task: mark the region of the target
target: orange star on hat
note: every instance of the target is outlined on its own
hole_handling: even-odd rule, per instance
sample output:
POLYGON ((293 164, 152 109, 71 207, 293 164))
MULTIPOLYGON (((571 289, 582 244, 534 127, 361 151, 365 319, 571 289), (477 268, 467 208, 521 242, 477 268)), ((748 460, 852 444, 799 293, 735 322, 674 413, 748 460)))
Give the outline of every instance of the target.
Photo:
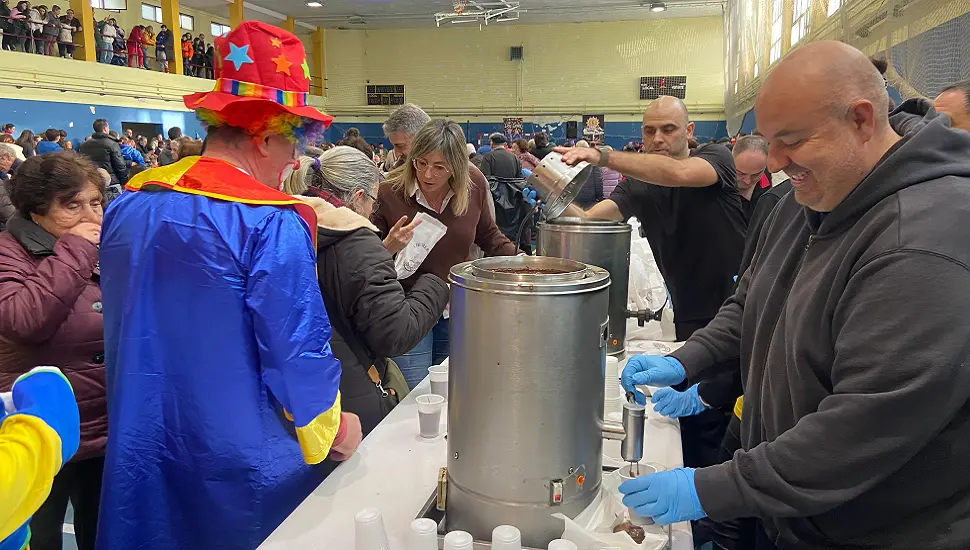
POLYGON ((256 21, 245 21, 222 38, 216 39, 216 50, 222 61, 222 69, 213 91, 190 94, 182 99, 188 109, 206 109, 217 113, 227 124, 243 127, 256 116, 263 117, 274 113, 285 112, 329 125, 333 118, 306 104, 310 81, 305 71, 290 71, 292 65, 306 63, 306 55, 302 42, 293 34, 277 27, 256 21))

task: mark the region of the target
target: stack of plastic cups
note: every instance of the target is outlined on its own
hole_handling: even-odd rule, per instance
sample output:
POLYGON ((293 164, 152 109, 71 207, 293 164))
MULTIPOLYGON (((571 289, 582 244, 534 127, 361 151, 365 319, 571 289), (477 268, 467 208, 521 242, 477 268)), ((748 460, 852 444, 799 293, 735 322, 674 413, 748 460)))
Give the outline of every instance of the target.
POLYGON ((444 538, 444 550, 473 550, 473 537, 468 532, 462 531, 451 531, 444 538))
POLYGON ((548 550, 579 550, 576 544, 570 541, 562 539, 555 539, 550 542, 548 546, 548 550))
POLYGON ((408 550, 438 550, 437 531, 437 525, 435 521, 427 518, 419 518, 411 522, 408 543, 408 550))
POLYGON ((622 413, 623 394, 619 382, 619 362, 618 358, 611 356, 606 356, 605 379, 605 394, 604 415, 608 415, 611 413, 622 413))
POLYGON ((493 530, 491 548, 493 550, 522 550, 521 541, 521 535, 520 530, 513 526, 507 525, 500 525, 493 530))
POLYGON ((377 508, 366 508, 355 514, 355 550, 389 550, 389 545, 387 535, 385 530, 381 513, 377 508))

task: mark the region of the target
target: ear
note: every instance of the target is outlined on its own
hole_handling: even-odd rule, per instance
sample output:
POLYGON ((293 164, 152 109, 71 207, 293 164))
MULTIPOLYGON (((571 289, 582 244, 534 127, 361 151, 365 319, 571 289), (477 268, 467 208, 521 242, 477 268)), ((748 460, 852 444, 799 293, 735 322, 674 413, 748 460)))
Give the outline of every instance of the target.
POLYGON ((693 137, 694 133, 695 126, 694 122, 690 122, 689 121, 686 127, 688 137, 693 137))
POLYGON ((265 133, 257 136, 253 136, 252 140, 255 152, 261 157, 266 158, 270 157, 270 145, 269 145, 271 134, 265 133))
POLYGON ((875 132, 875 107, 873 103, 867 100, 861 99, 853 103, 850 107, 846 116, 850 124, 858 131, 862 134, 863 141, 867 141, 872 137, 875 132))

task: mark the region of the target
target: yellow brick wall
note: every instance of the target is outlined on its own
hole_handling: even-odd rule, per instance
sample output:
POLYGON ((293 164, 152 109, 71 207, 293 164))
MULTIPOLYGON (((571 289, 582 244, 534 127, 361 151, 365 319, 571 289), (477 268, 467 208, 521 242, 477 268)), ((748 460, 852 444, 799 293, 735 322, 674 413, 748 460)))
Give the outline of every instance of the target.
POLYGON ((520 26, 501 24, 482 29, 456 26, 426 29, 355 31, 327 30, 327 109, 337 112, 366 112, 365 84, 405 84, 407 100, 438 111, 457 110, 467 115, 536 114, 569 111, 639 116, 646 102, 639 101, 639 77, 655 75, 687 75, 687 102, 692 111, 712 114, 712 118, 722 118, 724 86, 722 19, 717 17, 595 23, 535 25, 520 26), (524 62, 509 61, 509 46, 524 46, 524 62))

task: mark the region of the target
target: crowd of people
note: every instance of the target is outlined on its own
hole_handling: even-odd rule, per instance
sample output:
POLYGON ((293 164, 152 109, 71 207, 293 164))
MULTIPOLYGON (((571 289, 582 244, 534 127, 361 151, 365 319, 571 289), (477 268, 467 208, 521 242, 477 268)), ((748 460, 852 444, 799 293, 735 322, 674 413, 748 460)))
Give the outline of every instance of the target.
POLYGON ((1 0, 0 5, 0 31, 2 31, 2 49, 8 50, 71 58, 74 51, 74 34, 81 31, 81 22, 76 18, 73 9, 62 10, 61 6, 55 4, 50 7, 42 4, 32 6, 28 0, 20 0, 14 7, 10 7, 9 0, 1 0))
MULTIPOLYGON (((623 371, 623 386, 645 403, 638 385, 662 386, 650 399, 658 412, 681 420, 685 467, 639 478, 621 486, 627 505, 663 524, 695 520, 695 540, 730 549, 897 547, 898 541, 937 541, 940 548, 966 548, 967 463, 970 384, 966 346, 970 248, 954 228, 970 224, 970 82, 948 87, 934 102, 910 99, 890 114, 884 84, 862 53, 841 43, 819 42, 794 51, 768 76, 756 104, 760 132, 725 143, 692 144, 694 125, 682 100, 665 96, 648 105, 643 117, 642 143, 625 152, 581 142, 556 147, 543 132, 530 141, 493 133, 487 152, 470 145, 460 125, 408 104, 393 111, 382 127, 393 149, 377 152, 352 128, 339 143, 317 145, 332 118, 314 109, 217 91, 187 95, 184 102, 208 124, 205 146, 172 127, 166 136, 117 135, 102 118, 74 152, 63 132, 50 128, 38 138, 7 123, 0 138, 0 169, 8 212, 0 239, 0 390, 13 391, 0 410, 0 437, 22 442, 2 466, 28 496, 2 510, 0 539, 42 550, 59 547, 65 508, 73 503, 78 548, 255 548, 449 351, 448 272, 477 253, 508 257, 528 252, 497 224, 497 181, 520 179, 552 151, 597 167, 568 215, 623 221, 635 216, 650 243, 674 306, 677 339, 687 342, 670 356, 633 356, 623 371), (433 217, 448 229, 411 273, 400 275, 393 262, 414 238, 420 215, 433 217), (793 100, 792 87, 814 95, 793 100)), ((268 25, 248 21, 230 34, 258 59, 272 36, 292 60, 306 55, 296 36, 268 25)), ((310 81, 266 72, 254 84, 306 95, 310 81)))
MULTIPOLYGON (((128 31, 121 27, 115 18, 108 15, 99 21, 91 20, 96 42, 97 59, 100 63, 169 72, 169 63, 177 54, 183 58, 183 71, 185 75, 209 79, 215 79, 214 46, 203 33, 193 37, 191 33, 184 33, 176 43, 173 31, 162 23, 156 35, 154 25, 137 25, 128 31)), ((62 10, 61 6, 32 5, 28 0, 21 0, 11 7, 8 0, 0 0, 0 30, 3 50, 72 58, 76 47, 75 35, 82 30, 82 24, 72 9, 62 10)))

